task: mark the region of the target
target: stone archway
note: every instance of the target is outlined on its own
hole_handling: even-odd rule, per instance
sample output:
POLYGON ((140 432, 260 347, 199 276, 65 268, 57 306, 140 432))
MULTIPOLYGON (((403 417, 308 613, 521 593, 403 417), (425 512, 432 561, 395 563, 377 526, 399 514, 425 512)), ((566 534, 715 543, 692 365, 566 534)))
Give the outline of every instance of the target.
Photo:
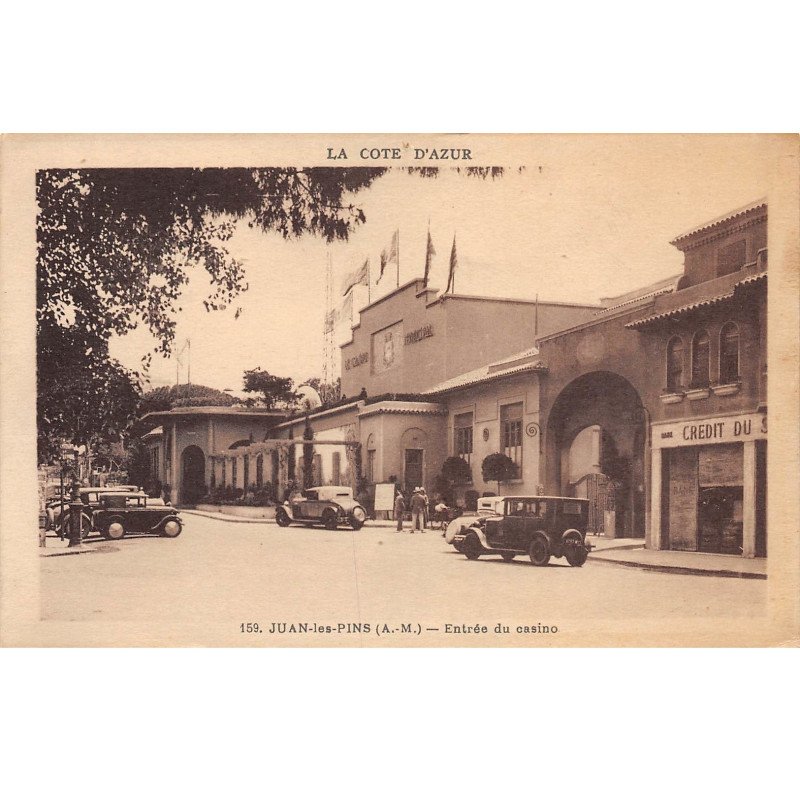
POLYGON ((613 529, 605 531, 606 535, 630 537, 645 537, 646 486, 645 457, 647 417, 638 392, 626 379, 616 373, 597 371, 580 376, 564 387, 554 402, 547 419, 547 483, 550 491, 569 496, 598 489, 591 482, 599 480, 607 491, 601 503, 613 514, 609 518, 613 529), (585 487, 578 486, 585 476, 573 474, 581 462, 592 463, 586 475, 603 475, 602 479, 590 479, 585 487), (590 440, 595 444, 577 460, 575 442, 579 443, 578 449, 586 449, 590 440))
POLYGON ((183 450, 181 457, 181 481, 180 502, 189 504, 197 502, 205 493, 205 456, 202 449, 196 445, 190 445, 183 450))

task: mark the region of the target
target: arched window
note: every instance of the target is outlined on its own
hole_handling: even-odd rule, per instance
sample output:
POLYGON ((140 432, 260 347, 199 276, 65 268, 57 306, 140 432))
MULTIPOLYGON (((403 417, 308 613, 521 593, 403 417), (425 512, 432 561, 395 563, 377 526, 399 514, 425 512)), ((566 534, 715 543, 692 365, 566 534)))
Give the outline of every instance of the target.
POLYGON ((684 355, 684 348, 682 339, 678 336, 674 336, 669 342, 667 348, 667 361, 666 388, 673 391, 679 390, 683 387, 684 355))
POLYGON ((722 327, 720 334, 720 384, 735 383, 739 378, 739 330, 735 323, 729 322, 722 327))
POLYGON ((707 332, 703 330, 696 332, 693 340, 692 349, 692 387, 701 387, 708 386, 710 377, 709 367, 710 365, 710 340, 707 332))

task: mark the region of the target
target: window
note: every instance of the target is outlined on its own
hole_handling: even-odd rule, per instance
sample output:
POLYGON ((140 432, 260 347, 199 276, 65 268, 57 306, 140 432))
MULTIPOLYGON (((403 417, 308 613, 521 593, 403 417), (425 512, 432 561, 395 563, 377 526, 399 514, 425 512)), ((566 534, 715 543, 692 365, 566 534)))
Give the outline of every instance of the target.
POLYGON ((460 457, 469 464, 471 463, 471 457, 473 450, 473 414, 471 412, 455 415, 454 420, 454 452, 456 456, 460 457))
POLYGON ((375 471, 376 449, 369 449, 367 453, 366 476, 367 482, 371 484, 375 482, 375 471))
POLYGON ((238 459, 235 456, 232 460, 231 479, 232 486, 235 488, 237 487, 238 459))
POLYGON ((522 419, 523 405, 521 402, 500 407, 501 423, 501 444, 503 452, 512 460, 517 467, 517 477, 521 475, 522 457, 522 419))
POLYGON ((739 380, 739 334, 738 327, 732 322, 724 325, 721 330, 720 335, 720 374, 719 379, 721 384, 734 383, 739 380))
POLYGON ((723 276, 737 271, 744 266, 746 259, 746 240, 740 240, 720 249, 718 253, 717 276, 723 276))
POLYGON ((708 386, 709 380, 710 342, 709 337, 706 331, 700 331, 694 336, 692 348, 692 387, 701 387, 708 386))
POLYGON ((249 487, 249 474, 250 458, 248 454, 243 457, 243 485, 246 493, 249 487))
POLYGON ((158 448, 153 448, 151 451, 151 476, 154 480, 159 478, 159 461, 158 457, 159 453, 158 448))
POLYGON ((683 369, 684 351, 683 342, 681 338, 677 336, 670 339, 667 348, 667 377, 666 389, 673 391, 680 390, 683 386, 683 369))
POLYGON ((339 485, 341 481, 341 454, 335 451, 332 455, 332 483, 335 485, 339 485))
POLYGON ((221 486, 224 488, 227 484, 227 459, 223 458, 222 460, 221 475, 221 486))

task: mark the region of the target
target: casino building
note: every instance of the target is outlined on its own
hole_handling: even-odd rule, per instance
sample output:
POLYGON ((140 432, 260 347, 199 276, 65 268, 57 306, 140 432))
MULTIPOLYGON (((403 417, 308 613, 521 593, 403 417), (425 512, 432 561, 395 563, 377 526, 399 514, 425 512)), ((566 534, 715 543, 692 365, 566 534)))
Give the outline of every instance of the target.
POLYGON ((200 483, 245 487, 269 479, 283 492, 290 481, 302 481, 303 443, 313 439, 312 484, 351 484, 369 505, 377 483, 399 483, 407 489, 423 484, 430 495, 440 485, 445 461, 456 457, 466 465, 448 487, 451 500, 467 506, 483 493, 564 495, 590 498, 590 530, 605 536, 642 537, 649 548, 722 553, 750 557, 766 555, 767 353, 767 204, 761 200, 692 229, 671 241, 685 256, 682 273, 594 305, 540 302, 439 293, 414 279, 364 308, 348 342, 341 347, 342 400, 291 418, 245 409, 174 410, 151 416, 163 429, 150 438, 154 461, 184 499, 200 483), (490 453, 503 453, 514 463, 515 476, 501 484, 482 480, 481 463, 490 453))

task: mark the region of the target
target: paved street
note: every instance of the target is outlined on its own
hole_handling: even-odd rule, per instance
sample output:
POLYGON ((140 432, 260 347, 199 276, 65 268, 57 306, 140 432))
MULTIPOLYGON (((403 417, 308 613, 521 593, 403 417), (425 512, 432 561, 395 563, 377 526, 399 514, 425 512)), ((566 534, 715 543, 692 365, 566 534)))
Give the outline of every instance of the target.
POLYGON ((447 545, 438 532, 399 534, 385 527, 366 527, 357 533, 291 526, 284 530, 271 523, 243 524, 186 514, 185 532, 176 540, 134 536, 115 543, 89 539, 109 551, 74 556, 42 558, 42 615, 44 620, 160 622, 255 622, 268 630, 272 622, 332 623, 405 621, 442 629, 445 624, 510 623, 563 625, 565 620, 622 620, 710 617, 730 618, 763 615, 767 582, 646 572, 591 560, 581 569, 569 568, 561 558, 545 568, 534 568, 525 557, 508 564, 493 556, 471 562, 447 545))

